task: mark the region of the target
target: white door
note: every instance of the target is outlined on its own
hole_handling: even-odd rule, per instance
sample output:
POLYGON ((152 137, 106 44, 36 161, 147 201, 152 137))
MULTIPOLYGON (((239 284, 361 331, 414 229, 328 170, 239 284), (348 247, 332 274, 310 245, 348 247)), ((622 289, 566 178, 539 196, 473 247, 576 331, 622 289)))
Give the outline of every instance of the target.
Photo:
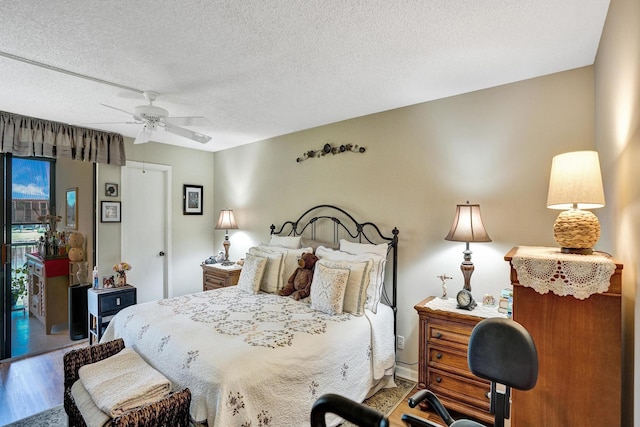
POLYGON ((141 303, 165 298, 169 295, 170 238, 169 225, 171 220, 169 205, 170 198, 171 166, 126 161, 126 167, 122 168, 122 207, 121 248, 122 258, 132 265, 132 269, 127 272, 127 282, 137 288, 137 302, 141 303))

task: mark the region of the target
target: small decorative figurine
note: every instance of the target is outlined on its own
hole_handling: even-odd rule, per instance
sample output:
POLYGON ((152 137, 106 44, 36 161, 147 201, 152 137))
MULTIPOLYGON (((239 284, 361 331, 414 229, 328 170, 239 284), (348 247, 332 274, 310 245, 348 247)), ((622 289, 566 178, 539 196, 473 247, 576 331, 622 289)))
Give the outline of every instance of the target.
POLYGON ((437 276, 442 282, 442 294, 441 298, 443 299, 447 299, 447 295, 446 280, 452 279, 453 278, 446 275, 447 274, 443 274, 439 276, 437 276))

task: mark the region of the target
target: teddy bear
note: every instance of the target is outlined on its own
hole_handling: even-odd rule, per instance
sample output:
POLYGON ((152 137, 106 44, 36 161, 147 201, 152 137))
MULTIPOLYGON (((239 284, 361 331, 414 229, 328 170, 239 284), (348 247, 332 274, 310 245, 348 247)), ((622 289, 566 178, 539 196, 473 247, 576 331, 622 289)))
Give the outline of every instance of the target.
POLYGON ((312 253, 304 252, 298 261, 299 266, 289 278, 286 286, 277 293, 281 296, 287 296, 291 295, 295 300, 299 300, 308 297, 310 294, 311 285, 314 272, 314 267, 319 258, 312 253))

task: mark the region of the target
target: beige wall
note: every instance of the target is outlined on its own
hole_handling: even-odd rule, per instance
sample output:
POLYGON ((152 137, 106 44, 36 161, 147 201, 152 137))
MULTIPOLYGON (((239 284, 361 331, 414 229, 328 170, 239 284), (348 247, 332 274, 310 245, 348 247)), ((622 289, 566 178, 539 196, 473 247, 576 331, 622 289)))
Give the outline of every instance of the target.
POLYGON ((85 241, 84 247, 85 255, 85 259, 89 266, 93 264, 92 254, 93 240, 93 164, 69 159, 56 159, 56 191, 57 205, 56 209, 59 215, 63 217, 59 231, 65 230, 76 231, 83 234, 85 241), (65 227, 66 203, 66 189, 77 188, 78 190, 77 194, 78 214, 77 229, 69 229, 65 227))
MULTIPOLYGON (((312 205, 324 203, 335 204, 352 212, 357 219, 375 221, 388 233, 396 225, 399 230, 399 249, 398 334, 405 337, 405 350, 398 353, 401 374, 417 377, 417 316, 413 306, 426 297, 440 293, 439 275, 445 273, 456 278, 447 285, 451 294, 462 287, 462 276, 459 270, 464 244, 444 240, 453 219, 455 205, 467 201, 480 204, 485 225, 494 242, 470 245, 476 269, 471 280, 474 296, 480 300, 485 293, 496 295, 509 284, 509 268, 502 256, 514 245, 554 245, 552 226, 557 212, 546 209, 546 196, 552 156, 563 152, 594 148, 593 113, 594 109, 593 68, 588 67, 332 124, 216 153, 214 204, 216 210, 225 207, 235 209, 240 229, 231 232, 231 258, 238 259, 251 245, 269 239, 269 224, 294 219, 312 205), (347 153, 295 163, 304 151, 321 148, 326 143, 338 144, 349 143, 367 147, 364 154, 347 153)), ((224 232, 215 234, 215 248, 220 246, 224 232)))
POLYGON ((612 0, 595 64, 595 113, 596 147, 600 153, 607 201, 601 217, 603 238, 619 260, 624 263, 623 276, 623 347, 624 356, 623 385, 623 426, 640 425, 637 415, 634 425, 634 408, 640 408, 640 363, 636 355, 640 354, 639 324, 640 312, 637 301, 639 283, 638 268, 638 255, 640 248, 640 141, 640 28, 640 3, 636 0, 612 0))
MULTIPOLYGON (((213 254, 214 218, 218 219, 213 209, 213 154, 169 145, 150 142, 146 144, 134 145, 132 139, 125 137, 127 160, 166 165, 172 167, 171 202, 171 274, 169 288, 173 296, 202 291, 202 271, 200 265, 202 261, 213 254), (183 184, 203 185, 203 215, 183 215, 182 202, 183 184)), ((114 274, 111 268, 116 263, 121 261, 120 257, 121 245, 120 236, 121 228, 119 223, 101 223, 98 211, 97 254, 100 277, 114 274)), ((121 167, 105 165, 98 165, 97 202, 98 209, 101 201, 120 201, 127 189, 120 186, 119 198, 104 197, 105 182, 120 184, 121 167)), ((122 214, 126 216, 126 207, 122 205, 122 214)))

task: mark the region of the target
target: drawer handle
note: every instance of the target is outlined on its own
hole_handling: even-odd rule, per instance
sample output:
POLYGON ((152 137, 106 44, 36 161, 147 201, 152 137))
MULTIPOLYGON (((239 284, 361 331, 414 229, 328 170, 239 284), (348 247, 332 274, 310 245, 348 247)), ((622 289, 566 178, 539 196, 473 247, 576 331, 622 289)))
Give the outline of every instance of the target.
POLYGON ((442 379, 441 377, 436 377, 436 381, 437 383, 441 383, 442 379))
POLYGON ((440 339, 442 336, 443 335, 439 332, 438 332, 435 334, 435 338, 440 339))
POLYGON ((436 356, 437 359, 441 359, 442 357, 442 353, 437 353, 436 356))

